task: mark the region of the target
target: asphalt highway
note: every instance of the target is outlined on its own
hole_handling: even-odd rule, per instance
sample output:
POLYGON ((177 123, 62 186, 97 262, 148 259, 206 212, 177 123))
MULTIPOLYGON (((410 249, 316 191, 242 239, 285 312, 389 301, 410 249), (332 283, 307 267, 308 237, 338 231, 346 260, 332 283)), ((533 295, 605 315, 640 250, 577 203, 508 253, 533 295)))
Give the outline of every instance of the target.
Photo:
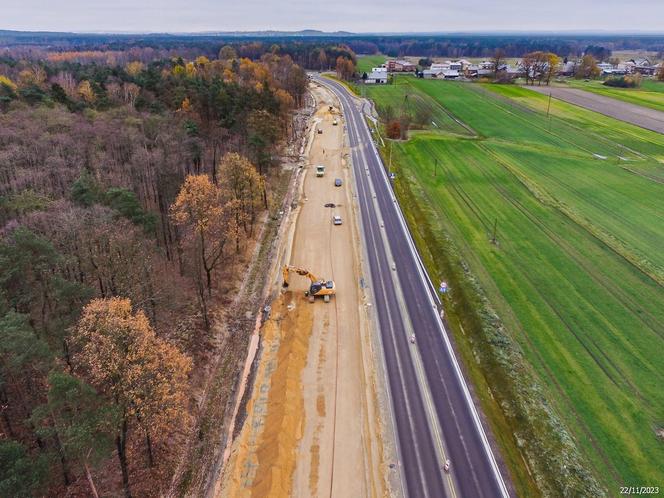
POLYGON ((363 116, 346 88, 337 82, 315 76, 315 80, 331 89, 340 99, 345 120, 360 211, 363 240, 370 274, 370 284, 379 325, 400 458, 399 465, 404 494, 409 497, 496 498, 510 496, 486 435, 489 428, 484 427, 471 397, 438 311, 439 298, 422 265, 363 116), (450 459, 450 472, 444 472, 442 466, 445 459, 450 459), (410 344, 410 333, 416 334, 416 344, 410 344))

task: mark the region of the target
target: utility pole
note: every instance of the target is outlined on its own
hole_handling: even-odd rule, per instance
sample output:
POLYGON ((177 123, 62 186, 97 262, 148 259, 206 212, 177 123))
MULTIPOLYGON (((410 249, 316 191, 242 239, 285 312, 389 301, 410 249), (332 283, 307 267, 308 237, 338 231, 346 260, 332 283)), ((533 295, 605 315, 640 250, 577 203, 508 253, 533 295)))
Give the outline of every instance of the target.
POLYGON ((434 167, 434 177, 437 177, 437 168, 439 163, 439 159, 437 158, 435 158, 434 167))
POLYGON ((389 145, 389 152, 388 167, 388 171, 391 172, 392 170, 392 143, 390 140, 389 145))
POLYGON ((491 241, 494 245, 496 244, 496 240, 497 224, 497 218, 495 218, 493 229, 493 233, 491 241))
POLYGON ((548 124, 548 128, 549 134, 551 131, 551 119, 550 112, 552 96, 552 93, 549 94, 549 95, 547 111, 548 124))

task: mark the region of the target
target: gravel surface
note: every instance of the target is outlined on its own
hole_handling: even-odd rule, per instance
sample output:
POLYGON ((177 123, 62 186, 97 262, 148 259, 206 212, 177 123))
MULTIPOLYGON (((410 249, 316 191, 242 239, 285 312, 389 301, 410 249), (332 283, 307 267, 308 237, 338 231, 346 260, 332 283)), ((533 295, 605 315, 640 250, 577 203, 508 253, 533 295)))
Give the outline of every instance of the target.
POLYGON ((664 112, 633 104, 578 89, 557 87, 541 87, 533 86, 528 88, 546 95, 550 94, 555 98, 635 125, 644 128, 664 134, 664 112))

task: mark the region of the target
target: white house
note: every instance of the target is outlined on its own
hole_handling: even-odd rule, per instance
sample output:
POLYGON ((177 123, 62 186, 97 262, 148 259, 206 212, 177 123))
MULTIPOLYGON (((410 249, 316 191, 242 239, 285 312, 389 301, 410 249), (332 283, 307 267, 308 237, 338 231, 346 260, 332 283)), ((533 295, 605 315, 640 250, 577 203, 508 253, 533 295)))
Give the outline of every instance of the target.
POLYGON ((388 71, 386 67, 374 67, 371 72, 367 76, 367 80, 366 78, 365 83, 372 84, 383 84, 387 83, 387 79, 388 71))
POLYGON ((428 68, 432 71, 439 72, 450 69, 450 64, 452 64, 448 61, 444 63, 434 63, 428 68))

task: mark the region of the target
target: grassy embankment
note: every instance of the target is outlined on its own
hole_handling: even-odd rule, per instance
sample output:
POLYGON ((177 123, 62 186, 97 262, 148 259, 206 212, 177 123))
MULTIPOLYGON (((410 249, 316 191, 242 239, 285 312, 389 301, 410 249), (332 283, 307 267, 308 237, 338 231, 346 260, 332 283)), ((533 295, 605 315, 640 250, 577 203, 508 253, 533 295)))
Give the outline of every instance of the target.
POLYGON ((568 80, 569 86, 624 101, 630 103, 647 107, 664 112, 664 82, 648 79, 643 81, 639 88, 620 88, 605 86, 602 81, 594 81, 568 80))
MULTIPOLYGON (((393 164, 400 174, 396 189, 432 276, 450 281, 454 290, 446 303, 457 341, 522 495, 529 496, 536 486, 552 497, 570 491, 580 494, 594 493, 592 479, 582 472, 586 465, 609 495, 617 494, 621 484, 650 482, 664 484, 664 442, 654 432, 664 424, 664 374, 660 351, 664 345, 664 215, 664 137, 557 101, 548 119, 546 113, 547 98, 523 88, 402 79, 400 84, 441 105, 479 134, 479 138, 461 138, 437 129, 416 134, 407 142, 393 142, 393 164), (497 222, 497 244, 490 243, 497 222), (529 472, 519 463, 523 455, 529 472)), ((379 89, 366 90, 381 105, 397 105, 399 97, 379 89)))

